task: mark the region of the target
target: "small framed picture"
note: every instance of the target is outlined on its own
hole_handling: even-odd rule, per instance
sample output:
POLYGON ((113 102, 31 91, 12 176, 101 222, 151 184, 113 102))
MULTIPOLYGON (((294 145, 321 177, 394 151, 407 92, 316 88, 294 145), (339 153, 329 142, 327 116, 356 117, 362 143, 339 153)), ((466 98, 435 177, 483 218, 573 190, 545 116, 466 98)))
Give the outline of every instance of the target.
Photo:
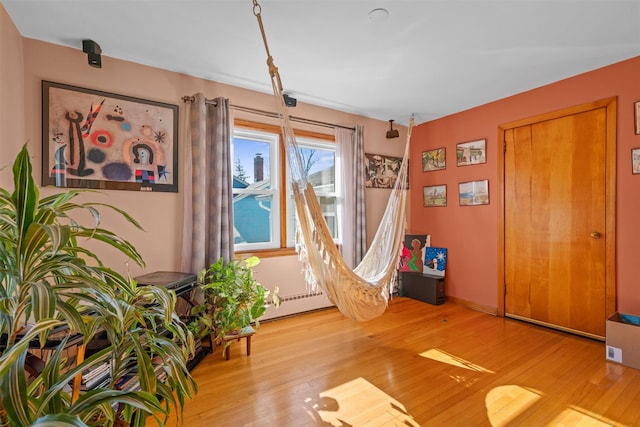
POLYGON ((634 104, 634 108, 635 116, 634 114, 635 124, 635 133, 636 135, 640 135, 640 101, 636 101, 634 104))
POLYGON ((422 164, 423 172, 427 172, 432 171, 441 170, 446 168, 446 152, 445 148, 439 148, 437 149, 429 150, 422 152, 422 164))
POLYGON ((632 174, 640 174, 640 148, 635 148, 631 150, 632 170, 632 174))
POLYGON ((430 186, 423 187, 423 207, 443 207, 447 205, 447 197, 446 184, 442 185, 430 186))
POLYGON ((456 149, 456 154, 457 166, 462 166, 486 163, 486 140, 483 139, 457 144, 456 149))
POLYGON ((480 180, 478 181, 463 182, 459 183, 459 205, 464 206, 485 205, 489 204, 489 193, 488 180, 480 180))
MULTIPOLYGON (((371 154, 365 153, 365 173, 366 177, 365 186, 367 188, 375 188, 392 189, 395 185, 400 169, 402 162, 402 158, 385 156, 376 154, 371 154)), ((408 174, 404 186, 405 189, 409 189, 408 174)))

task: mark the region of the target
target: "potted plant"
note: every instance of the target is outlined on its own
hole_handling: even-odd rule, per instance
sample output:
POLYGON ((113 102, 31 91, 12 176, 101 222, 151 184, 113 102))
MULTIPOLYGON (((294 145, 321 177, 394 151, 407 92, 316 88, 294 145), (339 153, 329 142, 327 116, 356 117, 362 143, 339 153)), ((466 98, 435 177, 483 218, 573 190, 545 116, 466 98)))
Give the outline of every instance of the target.
POLYGON ((14 190, 0 189, 0 426, 27 426, 144 425, 146 416, 152 413, 163 426, 162 414, 167 414, 170 408, 179 408, 196 387, 186 368, 186 361, 193 348, 192 336, 174 313, 175 295, 161 288, 136 286, 135 282, 104 266, 98 256, 82 245, 89 238, 114 247, 139 265, 144 265, 141 256, 129 242, 100 226, 99 208, 114 209, 134 226, 140 228, 139 224, 124 211, 101 203, 77 203, 76 198, 88 190, 71 190, 41 198, 33 178, 29 154, 25 144, 13 164, 14 190), (65 349, 70 336, 79 334, 85 343, 90 343, 98 330, 107 336, 107 345, 75 366, 63 370, 65 349), (112 365, 112 375, 108 384, 85 392, 74 398, 68 388, 72 379, 106 361, 112 365), (29 350, 36 342, 45 345, 55 328, 66 330, 59 344, 51 349, 51 356, 44 362, 40 375, 27 373, 29 350), (127 389, 117 386, 125 360, 132 361, 139 378, 139 388, 127 389), (88 212, 95 222, 86 227, 72 216, 75 211, 88 212), (155 380, 160 370, 167 379, 163 382, 155 380))
MULTIPOLYGON (((265 313, 268 306, 267 299, 271 292, 254 279, 252 268, 259 264, 260 260, 256 255, 245 259, 236 259, 226 262, 222 258, 201 272, 198 280, 202 291, 201 302, 193 307, 191 314, 194 316, 190 326, 193 333, 198 336, 205 336, 210 333, 214 334, 216 342, 221 343, 223 337, 238 332, 252 323, 259 327, 259 318, 265 313)), ((279 303, 277 286, 272 296, 273 302, 277 307, 279 303)))

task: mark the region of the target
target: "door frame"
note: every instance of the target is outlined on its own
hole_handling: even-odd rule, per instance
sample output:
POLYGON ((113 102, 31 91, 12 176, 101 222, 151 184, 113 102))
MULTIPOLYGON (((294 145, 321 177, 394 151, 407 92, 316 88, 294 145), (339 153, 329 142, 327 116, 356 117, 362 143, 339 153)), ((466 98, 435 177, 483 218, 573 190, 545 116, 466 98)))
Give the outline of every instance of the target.
POLYGON ((515 128, 601 108, 606 108, 605 187, 605 313, 608 317, 616 312, 616 197, 617 143, 617 96, 596 101, 499 125, 498 130, 498 140, 503 142, 503 152, 498 157, 498 184, 499 188, 498 213, 498 306, 497 315, 501 317, 505 316, 505 225, 505 150, 506 146, 505 137, 506 131, 515 128))

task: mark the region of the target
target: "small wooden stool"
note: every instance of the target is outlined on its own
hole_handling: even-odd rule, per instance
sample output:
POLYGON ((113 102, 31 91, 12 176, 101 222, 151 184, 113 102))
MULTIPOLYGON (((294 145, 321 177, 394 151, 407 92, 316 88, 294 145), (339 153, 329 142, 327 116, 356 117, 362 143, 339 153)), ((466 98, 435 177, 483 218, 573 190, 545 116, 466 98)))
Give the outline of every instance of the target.
POLYGON ((226 335, 222 338, 224 355, 225 359, 229 361, 230 355, 230 348, 231 341, 235 340, 239 341, 243 338, 247 339, 246 340, 246 350, 248 357, 251 352, 251 337, 257 332, 251 326, 247 326, 242 329, 236 334, 230 334, 226 335))

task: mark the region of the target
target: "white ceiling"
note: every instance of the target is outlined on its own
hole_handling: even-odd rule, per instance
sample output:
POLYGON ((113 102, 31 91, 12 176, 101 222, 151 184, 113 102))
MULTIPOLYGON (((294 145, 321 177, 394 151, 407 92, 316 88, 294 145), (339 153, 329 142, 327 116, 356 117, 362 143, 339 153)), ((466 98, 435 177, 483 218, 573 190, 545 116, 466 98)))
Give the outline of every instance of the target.
MULTIPOLYGON (((262 16, 271 53, 280 72, 285 92, 301 101, 383 120, 394 119, 405 125, 411 114, 421 123, 640 55, 640 1, 584 0, 419 1, 381 0, 260 0, 262 16), (383 7, 390 13, 386 19, 377 20, 369 18, 369 11, 383 7)), ((109 68, 109 56, 263 92, 271 92, 265 52, 251 0, 0 0, 23 36, 81 49, 83 39, 93 39, 102 47, 103 70, 109 68)))

